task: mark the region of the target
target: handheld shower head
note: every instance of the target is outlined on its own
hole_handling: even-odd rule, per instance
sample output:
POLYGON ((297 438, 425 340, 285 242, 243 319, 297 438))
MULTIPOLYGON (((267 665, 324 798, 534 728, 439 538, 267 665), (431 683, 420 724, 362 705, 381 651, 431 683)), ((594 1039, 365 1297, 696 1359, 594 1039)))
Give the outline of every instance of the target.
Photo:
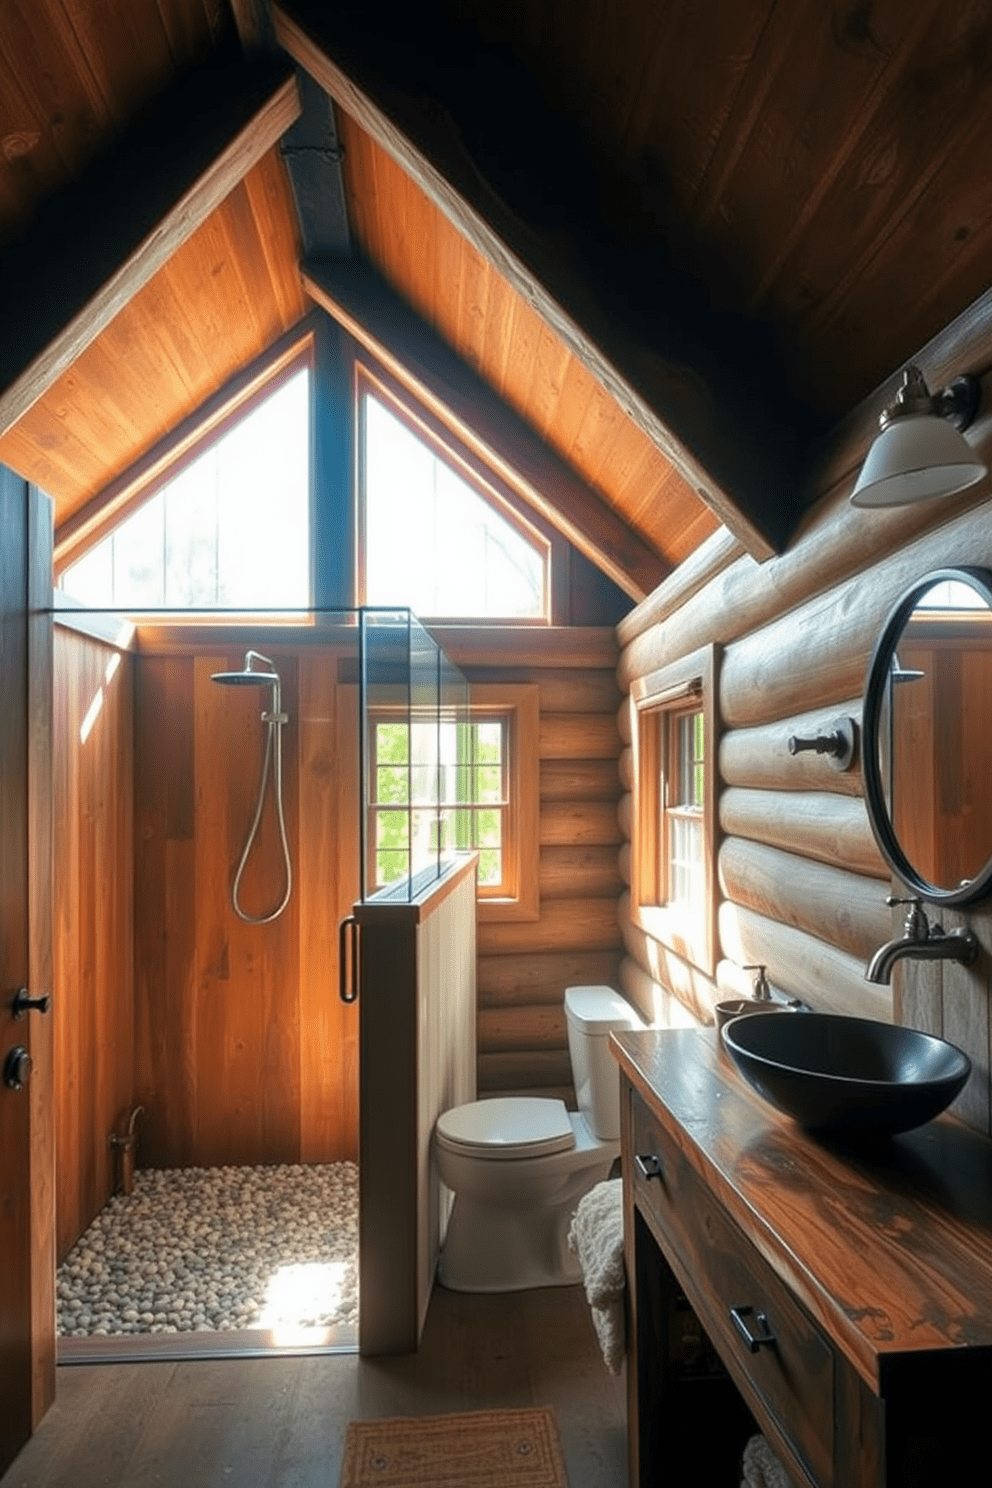
POLYGON ((260 787, 253 820, 235 874, 232 887, 232 904, 238 916, 247 923, 255 925, 267 924, 282 913, 290 898, 292 886, 292 868, 284 814, 282 786, 282 729, 290 720, 282 710, 280 675, 271 659, 253 650, 247 650, 242 671, 212 673, 211 681, 228 686, 272 686, 270 707, 261 712, 261 720, 266 726, 266 740, 260 787), (273 772, 275 803, 285 867, 285 889, 280 903, 269 912, 253 916, 243 908, 239 896, 241 878, 257 835, 263 811, 270 764, 273 772), (265 670, 256 670, 253 663, 258 663, 265 670))

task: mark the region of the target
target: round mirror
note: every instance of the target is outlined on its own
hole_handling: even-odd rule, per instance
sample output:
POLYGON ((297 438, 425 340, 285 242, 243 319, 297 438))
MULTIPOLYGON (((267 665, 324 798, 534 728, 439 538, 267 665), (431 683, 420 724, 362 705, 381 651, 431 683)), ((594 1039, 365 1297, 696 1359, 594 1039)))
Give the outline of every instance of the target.
POLYGON ((889 616, 875 649, 869 671, 863 714, 863 769, 866 804, 874 834, 886 861, 912 892, 930 900, 951 904, 963 903, 985 893, 992 880, 992 791, 989 787, 989 742, 992 737, 992 575, 981 569, 963 568, 931 572, 908 590, 889 616))

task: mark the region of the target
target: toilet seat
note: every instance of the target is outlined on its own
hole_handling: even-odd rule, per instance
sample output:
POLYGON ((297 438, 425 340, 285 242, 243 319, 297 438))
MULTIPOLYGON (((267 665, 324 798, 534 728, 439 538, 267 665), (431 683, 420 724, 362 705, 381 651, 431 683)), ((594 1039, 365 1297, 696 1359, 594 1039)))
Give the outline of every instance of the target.
POLYGON ((575 1132, 564 1103, 560 1100, 540 1097, 501 1097, 465 1104, 443 1113, 436 1122, 437 1144, 449 1151, 484 1159, 504 1160, 539 1157, 570 1150, 575 1144, 575 1132))

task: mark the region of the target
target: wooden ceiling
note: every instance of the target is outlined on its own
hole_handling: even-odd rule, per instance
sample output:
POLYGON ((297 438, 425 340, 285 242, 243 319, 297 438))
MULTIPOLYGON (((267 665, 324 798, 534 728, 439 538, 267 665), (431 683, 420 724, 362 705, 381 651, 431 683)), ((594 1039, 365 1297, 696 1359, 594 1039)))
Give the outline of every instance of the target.
MULTIPOLYGON (((809 498, 808 450, 990 286, 992 183, 981 148, 992 126, 992 1, 833 0, 435 0, 426 6, 253 0, 4 0, 0 14, 0 316, 27 321, 0 354, 0 459, 49 490, 63 526, 304 314, 302 229, 277 141, 299 112, 285 51, 335 99, 352 249, 582 482, 612 522, 623 522, 656 559, 660 579, 724 520, 759 558, 785 545, 809 498), (112 190, 142 160, 147 174, 178 179, 157 231, 130 209, 141 189, 112 190), (206 104, 195 102, 210 67, 228 104, 213 127, 225 167, 205 190, 206 104), (274 59, 264 77, 241 53, 266 41, 274 59), (149 151, 146 140, 171 138, 169 158, 149 151), (115 228, 131 214, 133 241, 115 228), (254 100, 239 116, 239 89, 254 100)), ((644 592, 644 565, 627 590, 644 592)))

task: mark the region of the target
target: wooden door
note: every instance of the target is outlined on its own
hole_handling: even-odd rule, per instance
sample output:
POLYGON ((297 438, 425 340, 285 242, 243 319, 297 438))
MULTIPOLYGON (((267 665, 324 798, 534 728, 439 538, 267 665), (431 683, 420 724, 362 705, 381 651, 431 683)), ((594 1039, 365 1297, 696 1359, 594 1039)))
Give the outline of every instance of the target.
POLYGON ((51 510, 49 501, 0 466, 0 1035, 0 1071, 20 1048, 25 1054, 24 1082, 16 1090, 0 1078, 0 1475, 23 1445, 55 1397, 53 1020, 39 1010, 14 1018, 14 995, 22 987, 34 996, 50 992, 52 887, 51 746, 52 686, 51 651, 51 510))

